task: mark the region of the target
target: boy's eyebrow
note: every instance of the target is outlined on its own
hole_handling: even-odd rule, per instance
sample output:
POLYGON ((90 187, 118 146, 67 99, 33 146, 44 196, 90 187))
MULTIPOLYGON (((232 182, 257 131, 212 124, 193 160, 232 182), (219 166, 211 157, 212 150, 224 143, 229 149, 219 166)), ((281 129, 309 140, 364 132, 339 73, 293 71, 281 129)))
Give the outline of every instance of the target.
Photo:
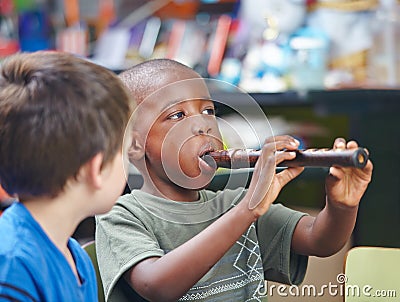
POLYGON ((193 101, 197 100, 202 101, 209 101, 214 102, 214 100, 212 98, 208 97, 200 97, 196 98, 191 98, 187 99, 183 98, 181 99, 177 99, 173 101, 168 104, 164 105, 161 109, 161 112, 163 112, 167 109, 179 103, 185 102, 188 101, 193 101))

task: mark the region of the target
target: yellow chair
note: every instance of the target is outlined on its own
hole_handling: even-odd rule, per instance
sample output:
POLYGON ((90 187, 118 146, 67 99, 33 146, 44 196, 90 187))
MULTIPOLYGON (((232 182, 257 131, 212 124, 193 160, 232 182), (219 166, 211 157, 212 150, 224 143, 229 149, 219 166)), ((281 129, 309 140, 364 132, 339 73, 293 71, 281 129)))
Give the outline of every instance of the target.
POLYGON ((344 301, 347 302, 400 302, 400 248, 366 247, 355 247, 348 251, 346 257, 344 270, 346 283, 344 285, 343 291, 344 301))
POLYGON ((98 266, 96 251, 95 246, 95 242, 94 240, 82 245, 82 246, 88 254, 90 258, 95 269, 97 281, 98 293, 98 301, 101 302, 105 302, 104 292, 103 290, 103 286, 98 266))

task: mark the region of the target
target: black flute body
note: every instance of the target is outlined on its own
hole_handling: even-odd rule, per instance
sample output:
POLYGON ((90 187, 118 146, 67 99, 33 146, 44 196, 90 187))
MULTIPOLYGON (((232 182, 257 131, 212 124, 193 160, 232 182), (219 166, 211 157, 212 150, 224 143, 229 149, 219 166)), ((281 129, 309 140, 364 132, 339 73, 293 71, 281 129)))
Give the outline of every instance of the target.
MULTIPOLYGON (((325 148, 317 149, 318 148, 292 151, 296 153, 296 157, 292 160, 288 160, 283 162, 278 165, 280 167, 325 167, 336 166, 362 168, 366 166, 369 156, 368 152, 363 148, 360 147, 355 149, 329 149, 325 148)), ((254 167, 260 155, 261 151, 252 149, 229 149, 210 152, 202 156, 202 159, 206 161, 211 166, 231 169, 250 168, 254 167)), ((289 152, 287 151, 277 151, 280 152, 289 152)))

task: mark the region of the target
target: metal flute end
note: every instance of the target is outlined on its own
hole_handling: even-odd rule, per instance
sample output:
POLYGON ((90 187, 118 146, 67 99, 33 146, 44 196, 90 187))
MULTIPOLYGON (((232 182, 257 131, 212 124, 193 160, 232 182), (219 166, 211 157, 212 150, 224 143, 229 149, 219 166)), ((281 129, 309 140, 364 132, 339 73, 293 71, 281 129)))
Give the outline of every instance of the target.
POLYGON ((366 149, 364 148, 359 147, 357 150, 357 151, 354 156, 354 162, 358 164, 354 165, 359 168, 364 168, 366 165, 369 158, 369 155, 366 149))

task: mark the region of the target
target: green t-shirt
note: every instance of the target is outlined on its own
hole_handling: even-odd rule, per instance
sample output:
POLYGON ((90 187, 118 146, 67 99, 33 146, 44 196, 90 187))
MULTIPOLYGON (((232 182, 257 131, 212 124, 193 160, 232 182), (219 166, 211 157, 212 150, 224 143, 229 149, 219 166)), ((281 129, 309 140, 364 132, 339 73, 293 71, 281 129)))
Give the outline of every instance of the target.
MULTIPOLYGON (((100 271, 107 301, 143 301, 126 282, 122 275, 133 266, 148 257, 160 257, 189 240, 237 204, 243 197, 246 191, 242 188, 215 192, 206 190, 200 191, 200 199, 195 202, 177 202, 161 198, 136 190, 121 197, 111 211, 107 214, 97 217, 96 232, 96 246, 100 271)), ((265 215, 259 218, 257 222, 252 224, 242 236, 232 247, 180 301, 265 301, 264 279, 290 284, 298 284, 303 280, 307 265, 308 257, 295 254, 291 251, 291 239, 296 224, 304 214, 287 208, 279 204, 273 204, 265 215)))

